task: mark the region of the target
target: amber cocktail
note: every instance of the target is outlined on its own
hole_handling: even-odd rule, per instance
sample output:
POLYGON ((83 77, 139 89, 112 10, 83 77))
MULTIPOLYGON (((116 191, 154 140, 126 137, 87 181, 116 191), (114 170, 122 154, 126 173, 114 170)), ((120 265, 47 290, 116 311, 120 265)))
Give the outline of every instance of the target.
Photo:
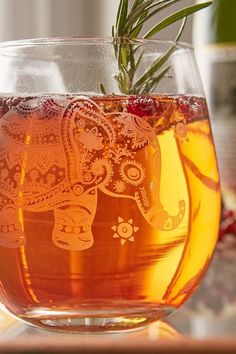
MULTIPOLYGON (((178 56, 185 55, 193 60, 191 49, 179 46, 176 50, 176 58, 172 58, 173 75, 165 79, 172 84, 173 91, 163 93, 167 84, 163 82, 162 93, 150 93, 131 95, 121 95, 110 89, 110 94, 98 94, 100 75, 107 82, 109 73, 82 73, 82 67, 88 70, 99 70, 80 58, 92 49, 99 52, 102 47, 106 48, 109 57, 112 44, 108 39, 99 42, 84 40, 61 40, 44 44, 49 52, 45 59, 43 43, 35 41, 11 46, 3 45, 0 51, 4 52, 17 74, 14 84, 4 90, 4 79, 1 84, 0 159, 0 301, 12 314, 38 326, 67 331, 114 331, 139 327, 165 316, 181 305, 195 290, 207 268, 216 242, 220 209, 219 179, 206 103, 192 72, 193 83, 186 83, 189 93, 185 94, 184 75, 182 71, 182 84, 178 84, 178 56), (36 67, 32 72, 33 80, 27 73, 37 61, 49 66, 48 71, 38 78, 36 67), (62 54, 65 49, 73 56, 76 49, 78 62, 72 60, 71 68, 65 69, 65 60, 62 54), (21 74, 14 57, 21 58, 21 74)), ((159 43, 148 41, 142 44, 148 55, 159 43)))

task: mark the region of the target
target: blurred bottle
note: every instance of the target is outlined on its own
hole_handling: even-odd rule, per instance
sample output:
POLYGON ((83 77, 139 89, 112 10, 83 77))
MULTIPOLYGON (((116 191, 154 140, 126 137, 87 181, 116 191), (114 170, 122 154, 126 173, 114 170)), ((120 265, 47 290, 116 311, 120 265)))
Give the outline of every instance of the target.
POLYGON ((194 15, 193 36, 197 56, 205 90, 207 97, 212 121, 212 125, 220 170, 223 201, 225 208, 236 211, 236 112, 236 0, 215 0, 211 7, 194 15))

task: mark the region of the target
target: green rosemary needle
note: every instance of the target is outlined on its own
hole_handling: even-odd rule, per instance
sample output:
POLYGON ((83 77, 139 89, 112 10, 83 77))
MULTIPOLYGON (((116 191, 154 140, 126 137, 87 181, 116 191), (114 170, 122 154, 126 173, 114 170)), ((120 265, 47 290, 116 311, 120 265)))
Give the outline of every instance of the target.
MULTIPOLYGON (((170 56, 175 50, 177 43, 181 36, 188 16, 212 4, 212 1, 209 1, 195 5, 189 6, 181 9, 161 20, 148 30, 144 35, 140 36, 143 26, 153 17, 159 14, 165 9, 183 0, 134 0, 132 7, 129 0, 120 0, 115 24, 112 28, 113 45, 118 67, 118 73, 114 77, 117 82, 119 89, 122 94, 131 94, 150 93, 154 91, 158 83, 168 71, 169 67, 165 65, 170 56), (132 41, 139 39, 150 39, 163 29, 180 20, 182 21, 179 31, 175 38, 175 43, 146 69, 142 76, 137 78, 137 70, 143 58, 143 52, 138 54, 137 49, 141 46, 138 43, 134 45, 132 41)), ((100 88, 102 93, 107 92, 101 83, 100 88)))

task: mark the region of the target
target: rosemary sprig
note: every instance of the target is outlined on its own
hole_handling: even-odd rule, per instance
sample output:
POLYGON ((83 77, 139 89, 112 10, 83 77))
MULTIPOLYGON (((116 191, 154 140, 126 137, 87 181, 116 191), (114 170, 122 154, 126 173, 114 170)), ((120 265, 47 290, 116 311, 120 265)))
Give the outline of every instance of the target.
MULTIPOLYGON (((158 72, 160 71, 160 70, 169 58, 171 54, 175 51, 175 45, 173 45, 155 61, 149 67, 146 71, 136 82, 132 87, 133 93, 149 93, 153 91, 158 83, 164 76, 168 71, 170 67, 166 68, 168 69, 163 69, 163 70, 155 79, 155 85, 152 85, 152 91, 148 91, 149 86, 147 84, 149 81, 154 79, 154 75, 158 72)), ((177 42, 181 36, 185 26, 187 18, 185 17, 182 22, 182 24, 178 33, 175 39, 175 42, 177 42)))
MULTIPOLYGON (((212 4, 211 1, 183 8, 163 19, 145 33, 143 36, 139 37, 144 25, 150 19, 154 16, 161 13, 166 8, 183 0, 135 0, 130 8, 129 0, 120 0, 116 19, 116 23, 112 28, 112 33, 114 50, 118 66, 118 74, 115 76, 120 92, 124 94, 135 94, 153 92, 156 86, 159 82, 169 71, 169 67, 165 65, 171 55, 175 50, 177 44, 173 45, 155 61, 148 67, 142 76, 137 78, 137 70, 142 60, 144 53, 139 51, 140 43, 134 40, 138 38, 149 39, 168 26, 182 19, 181 27, 174 41, 177 42, 182 34, 186 21, 187 16, 212 4)), ((101 83, 100 88, 103 93, 105 93, 105 88, 101 83)))
POLYGON ((160 22, 156 25, 143 36, 143 38, 148 39, 150 38, 163 29, 175 22, 186 17, 191 14, 204 8, 205 7, 209 6, 209 3, 205 3, 205 4, 194 5, 183 9, 169 16, 160 22))

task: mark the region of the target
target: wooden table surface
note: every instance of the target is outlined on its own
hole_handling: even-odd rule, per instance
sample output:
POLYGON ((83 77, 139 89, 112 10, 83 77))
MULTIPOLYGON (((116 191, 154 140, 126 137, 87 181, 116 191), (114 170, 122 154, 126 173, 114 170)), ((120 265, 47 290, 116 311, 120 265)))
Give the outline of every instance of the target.
POLYGON ((168 319, 168 322, 158 322, 151 325, 144 329, 127 333, 91 335, 62 334, 44 331, 24 324, 0 312, 0 353, 8 354, 23 353, 49 353, 51 354, 58 353, 71 354, 69 353, 88 354, 137 354, 141 353, 150 354, 158 353, 169 354, 219 354, 236 353, 236 321, 224 323, 219 318, 219 324, 214 318, 211 327, 209 324, 209 320, 205 323, 203 318, 196 316, 183 308, 178 311, 168 319))

